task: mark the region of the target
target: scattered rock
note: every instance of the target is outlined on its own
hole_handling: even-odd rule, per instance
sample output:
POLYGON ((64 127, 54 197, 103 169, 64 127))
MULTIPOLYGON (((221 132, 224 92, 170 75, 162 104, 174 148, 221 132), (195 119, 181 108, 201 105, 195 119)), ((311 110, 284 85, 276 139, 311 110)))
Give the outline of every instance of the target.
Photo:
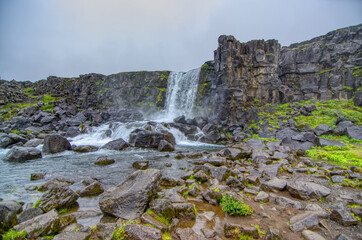
POLYGON ((44 140, 42 139, 38 139, 34 138, 36 139, 32 139, 26 142, 23 146, 26 147, 36 147, 42 144, 43 144, 44 140))
POLYGON ((74 181, 69 179, 61 178, 54 178, 50 180, 37 188, 37 190, 42 192, 51 190, 51 189, 59 187, 67 187, 75 183, 74 182, 74 181))
POLYGON ((333 132, 333 130, 330 126, 323 124, 321 124, 317 126, 314 130, 314 132, 317 136, 329 134, 333 132))
POLYGON ((360 126, 347 127, 346 130, 346 134, 348 137, 360 140, 362 140, 362 125, 358 125, 360 126))
POLYGON ((129 144, 121 138, 114 140, 109 142, 102 147, 103 148, 111 150, 116 150, 120 151, 125 149, 125 148, 129 147, 129 144))
POLYGON ((333 220, 342 225, 345 226, 357 225, 359 222, 356 218, 352 216, 349 212, 343 209, 333 209, 330 216, 330 219, 333 220))
POLYGON ((276 203, 276 204, 286 207, 292 207, 296 209, 302 209, 302 205, 299 201, 295 201, 285 197, 279 196, 275 199, 276 203))
POLYGON ((149 165, 149 161, 145 160, 146 161, 137 161, 132 164, 132 167, 139 170, 143 170, 148 169, 149 165))
POLYGON ((275 178, 272 179, 268 181, 261 184, 260 188, 265 191, 271 191, 276 190, 280 191, 284 190, 287 185, 287 181, 283 179, 280 179, 275 177, 275 178))
POLYGON ((263 191, 260 191, 254 199, 254 201, 258 202, 262 201, 263 202, 267 202, 269 199, 269 194, 263 191))
POLYGON ((102 156, 98 157, 96 162, 94 162, 94 164, 99 165, 105 166, 108 165, 115 163, 115 160, 113 158, 106 156, 102 156))
POLYGON ((71 208, 79 197, 75 192, 68 187, 56 187, 54 188, 53 188, 42 196, 39 203, 39 208, 46 212, 48 212, 54 209, 69 208, 71 208))
POLYGON ((16 224, 17 224, 17 216, 16 214, 20 212, 22 210, 22 206, 18 203, 14 201, 1 201, 0 204, 0 229, 2 229, 5 231, 9 229, 16 224))
POLYGON ((175 148, 174 145, 165 140, 161 140, 158 146, 158 151, 162 152, 169 151, 174 151, 175 148))
POLYGON ((331 190, 319 184, 298 180, 292 182, 288 182, 287 187, 287 189, 291 195, 293 197, 305 200, 313 199, 320 199, 320 198, 328 196, 331 192, 331 190))
POLYGON ((176 203, 172 204, 175 210, 175 217, 179 219, 188 220, 194 220, 196 216, 195 215, 194 207, 193 204, 189 203, 176 203))
POLYGON ((314 229, 318 228, 318 226, 319 222, 318 217, 315 213, 311 212, 304 212, 292 217, 290 220, 290 229, 293 231, 298 232, 302 231, 306 229, 314 229))
POLYGON ((4 161, 15 162, 21 162, 34 159, 41 158, 42 158, 42 155, 40 150, 36 148, 30 147, 22 147, 14 146, 6 155, 3 159, 4 161))
POLYGON ((43 150, 42 148, 43 153, 50 154, 62 152, 67 150, 71 150, 71 145, 67 139, 62 136, 58 135, 46 135, 44 139, 44 141, 43 150))

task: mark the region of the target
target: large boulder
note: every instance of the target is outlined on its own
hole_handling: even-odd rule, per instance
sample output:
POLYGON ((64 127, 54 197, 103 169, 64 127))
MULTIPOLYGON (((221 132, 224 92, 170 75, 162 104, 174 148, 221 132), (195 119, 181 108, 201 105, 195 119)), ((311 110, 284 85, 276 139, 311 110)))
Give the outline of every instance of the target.
POLYGON ((95 152, 98 151, 99 148, 95 146, 89 145, 79 145, 81 146, 77 146, 73 148, 73 151, 83 153, 91 152, 95 152))
POLYGON ((21 223, 26 221, 43 214, 44 212, 39 208, 26 208, 22 213, 18 215, 18 223, 21 223))
POLYGON ((99 195, 104 192, 104 190, 102 186, 99 181, 94 181, 94 182, 87 186, 81 190, 80 190, 78 194, 82 197, 89 196, 95 196, 99 195))
POLYGON ((1 234, 1 230, 6 231, 16 224, 17 224, 17 213, 18 213, 22 210, 22 206, 18 203, 14 201, 2 201, 4 202, 0 202, 0 232, 1 234))
POLYGON ((36 217, 21 223, 15 226, 14 225, 14 230, 19 231, 26 231, 27 235, 26 237, 29 239, 36 239, 40 236, 44 236, 54 234, 59 232, 61 228, 62 224, 61 220, 58 214, 55 210, 53 210, 49 212, 36 217))
POLYGON ((56 187, 54 188, 53 188, 42 196, 39 202, 39 208, 46 212, 48 212, 54 209, 69 208, 71 208, 76 202, 76 201, 79 197, 75 192, 68 187, 56 187))
POLYGON ((42 158, 42 154, 40 150, 36 148, 32 147, 22 147, 14 146, 6 155, 3 160, 5 161, 14 162, 21 162, 38 158, 42 158))
POLYGON ((358 125, 360 126, 347 127, 346 130, 346 134, 348 137, 360 140, 362 140, 362 125, 358 125))
POLYGON ((45 136, 44 141, 44 145, 42 150, 44 154, 45 153, 50 154, 62 152, 67 150, 71 150, 71 145, 68 140, 64 137, 59 135, 54 135, 56 134, 52 135, 49 135, 45 136))
POLYGON ((14 143, 14 140, 8 136, 8 135, 4 133, 0 133, 0 148, 5 148, 14 143))
POLYGON ((288 182, 287 187, 288 192, 289 191, 290 195, 296 198, 303 199, 303 200, 316 199, 320 199, 320 198, 328 196, 331 192, 331 190, 330 189, 319 184, 299 180, 295 180, 297 181, 288 182))
POLYGON ((116 150, 120 151, 123 150, 129 146, 129 144, 121 138, 119 138, 119 139, 111 141, 106 144, 101 148, 103 148, 111 150, 116 150))
POLYGON ((142 215, 146 208, 150 200, 157 192, 161 179, 161 171, 156 169, 150 169, 146 170, 139 170, 127 177, 128 178, 116 186, 109 189, 100 196, 99 205, 102 212, 108 214, 125 219, 134 219, 138 218, 142 215))
POLYGON ((333 130, 330 126, 323 124, 318 125, 314 130, 314 133, 318 136, 332 133, 333 131, 333 130))
POLYGON ((136 147, 151 148, 158 148, 160 144, 161 141, 164 140, 173 145, 177 144, 176 143, 174 136, 170 133, 166 131, 158 132, 154 132, 146 130, 139 129, 135 129, 135 130, 131 132, 129 142, 136 147))

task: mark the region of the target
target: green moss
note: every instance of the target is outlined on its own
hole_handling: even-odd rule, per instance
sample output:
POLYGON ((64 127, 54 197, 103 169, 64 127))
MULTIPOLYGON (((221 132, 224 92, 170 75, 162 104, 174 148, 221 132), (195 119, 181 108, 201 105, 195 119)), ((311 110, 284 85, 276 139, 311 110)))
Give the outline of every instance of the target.
POLYGON ((352 74, 354 77, 361 77, 362 75, 362 68, 360 67, 356 67, 352 74))
POLYGON ((112 234, 112 239, 116 240, 123 239, 127 239, 128 236, 127 235, 125 232, 125 226, 128 224, 136 224, 140 223, 138 221, 128 220, 129 221, 122 220, 121 222, 121 226, 115 230, 114 231, 112 234))
POLYGON ((10 229, 9 231, 2 235, 2 239, 5 240, 16 240, 27 239, 25 238, 27 234, 26 231, 23 231, 19 232, 13 229, 10 229))
POLYGON ((46 104, 50 103, 51 102, 58 101, 61 99, 53 97, 52 96, 48 94, 49 95, 44 95, 42 101, 46 104))
POLYGON ((226 212, 231 215, 236 215, 245 216, 252 215, 254 211, 251 207, 237 200, 233 197, 228 195, 224 195, 221 200, 220 205, 221 206, 223 211, 226 212))
POLYGON ((168 80, 169 76, 170 75, 161 74, 160 78, 162 78, 168 80))
POLYGON ((14 133, 19 135, 23 133, 18 130, 12 130, 11 133, 14 133))
POLYGON ((25 94, 29 95, 33 95, 34 91, 34 88, 26 88, 24 91, 25 94))
POLYGON ((46 111, 49 110, 53 111, 54 107, 53 105, 47 104, 49 105, 45 105, 41 107, 42 111, 46 111))
POLYGON ((240 234, 238 235, 239 239, 240 240, 253 240, 254 239, 252 235, 250 234, 240 234))
POLYGON ((323 70, 319 72, 318 73, 318 74, 322 74, 327 73, 332 71, 332 69, 326 69, 328 70, 323 70))
POLYGON ((167 226, 171 225, 170 224, 170 220, 172 219, 167 219, 166 217, 162 216, 159 215, 155 213, 150 209, 149 210, 148 208, 147 213, 154 217, 159 221, 163 223, 167 226))
POLYGON ((201 70, 202 71, 206 71, 213 70, 213 67, 208 65, 208 63, 207 65, 206 63, 202 65, 201 70))
POLYGON ((67 208, 62 208, 58 210, 59 215, 60 214, 66 213, 70 210, 67 208))
POLYGON ((265 234, 265 232, 260 230, 260 227, 258 225, 254 225, 254 226, 257 230, 259 235, 262 236, 266 235, 265 234))
POLYGON ((169 233, 168 232, 164 232, 163 234, 162 232, 162 240, 172 240, 173 239, 169 233))
POLYGON ((344 86, 343 85, 343 90, 348 91, 353 91, 353 88, 352 87, 344 86))

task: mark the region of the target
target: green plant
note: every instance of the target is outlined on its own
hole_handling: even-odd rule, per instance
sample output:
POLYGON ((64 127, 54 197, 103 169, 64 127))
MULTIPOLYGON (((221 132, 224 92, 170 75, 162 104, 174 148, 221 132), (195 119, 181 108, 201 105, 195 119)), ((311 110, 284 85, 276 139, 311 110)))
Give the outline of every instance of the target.
POLYGON ((251 207, 239 201, 233 197, 228 195, 224 195, 221 200, 220 205, 221 206, 223 211, 226 212, 231 215, 238 215, 243 216, 252 215, 254 211, 251 207))
POLYGON ((156 218, 157 220, 163 223, 167 226, 171 225, 170 224, 170 220, 172 219, 167 219, 166 217, 162 216, 159 215, 155 213, 150 209, 148 209, 147 212, 149 214, 156 218))
POLYGON ((54 106, 49 104, 47 105, 45 105, 40 108, 44 111, 51 110, 51 112, 54 108, 54 106))
POLYGON ((2 239, 5 240, 18 240, 25 239, 26 235, 27 235, 26 231, 21 231, 19 232, 13 229, 10 229, 9 231, 2 235, 2 239))
POLYGON ((361 222, 361 218, 353 213, 350 214, 355 218, 360 222, 361 222))
POLYGON ((252 235, 248 234, 240 234, 238 235, 239 239, 240 240, 253 240, 254 239, 252 235))
POLYGON ((262 236, 266 235, 265 234, 265 232, 260 230, 260 227, 258 225, 254 225, 254 226, 257 230, 259 235, 262 236))
POLYGON ((328 70, 323 70, 317 73, 319 74, 323 74, 329 72, 333 71, 331 70, 333 69, 326 69, 328 70))
POLYGON ((39 198, 35 203, 33 206, 33 208, 38 208, 41 200, 41 198, 39 198))
POLYGON ((70 210, 67 208, 62 208, 58 210, 58 213, 61 214, 68 212, 70 210))
POLYGON ((208 70, 212 70, 213 68, 213 67, 208 65, 208 63, 207 65, 206 63, 202 65, 201 70, 203 71, 208 70))
POLYGON ((127 239, 128 236, 127 235, 125 232, 125 226, 128 224, 138 224, 138 221, 128 220, 129 221, 122 220, 121 222, 121 226, 115 230, 114 231, 112 234, 112 239, 118 240, 121 239, 127 239))
POLYGON ((173 239, 169 233, 168 232, 164 232, 163 234, 162 232, 162 240, 172 240, 173 239))
POLYGON ((160 77, 161 78, 168 80, 169 76, 170 75, 161 74, 160 77))
POLYGON ((11 133, 14 133, 20 135, 18 134, 22 134, 22 132, 18 130, 12 130, 11 133))
POLYGON ((24 93, 28 95, 32 95, 34 91, 34 88, 26 88, 24 91, 24 93))
POLYGON ((348 86, 343 86, 343 90, 348 91, 353 91, 353 88, 348 86))
POLYGON ((361 205, 357 204, 351 204, 347 205, 348 207, 353 208, 358 208, 362 207, 361 205))
POLYGON ((92 226, 91 230, 93 231, 91 232, 96 232, 97 230, 97 225, 93 225, 95 226, 92 226))

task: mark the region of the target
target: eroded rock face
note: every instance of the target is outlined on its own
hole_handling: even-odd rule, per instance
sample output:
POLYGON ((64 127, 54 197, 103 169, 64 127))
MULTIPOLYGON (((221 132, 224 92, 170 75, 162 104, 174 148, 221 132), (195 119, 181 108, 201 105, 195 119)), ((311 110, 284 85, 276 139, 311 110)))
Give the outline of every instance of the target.
POLYGON ((44 154, 45 153, 50 154, 62 152, 67 150, 71 150, 71 145, 67 139, 59 135, 58 135, 52 134, 54 135, 49 135, 45 136, 44 141, 44 145, 42 150, 44 154))
POLYGON ((109 189, 100 196, 99 205, 102 212, 108 214, 125 219, 135 219, 141 216, 145 210, 149 201, 152 197, 156 193, 160 183, 161 179, 161 174, 160 170, 154 169, 150 169, 142 171, 137 171, 129 176, 128 175, 127 179, 118 185, 109 189))

